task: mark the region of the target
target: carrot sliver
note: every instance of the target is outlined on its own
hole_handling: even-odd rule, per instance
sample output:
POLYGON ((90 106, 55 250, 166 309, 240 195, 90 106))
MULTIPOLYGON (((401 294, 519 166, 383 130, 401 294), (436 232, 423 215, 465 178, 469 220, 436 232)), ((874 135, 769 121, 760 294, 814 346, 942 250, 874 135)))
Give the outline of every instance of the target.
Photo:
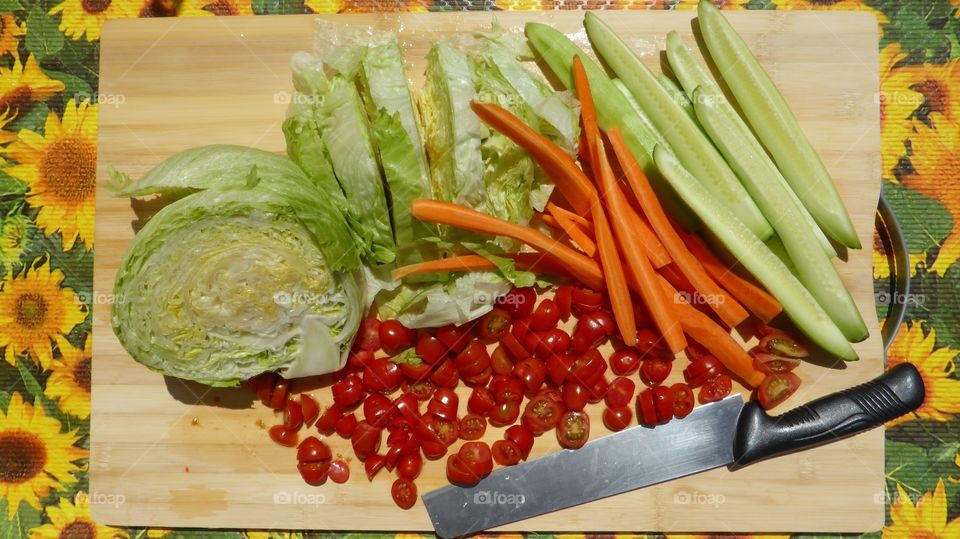
POLYGON ((509 138, 529 154, 554 182, 560 192, 577 213, 585 217, 590 215, 590 208, 597 199, 597 192, 590 181, 572 158, 561 148, 526 124, 507 110, 495 104, 473 101, 470 106, 481 120, 509 138))
POLYGON ((597 289, 604 289, 604 275, 594 260, 581 254, 534 229, 491 216, 457 204, 423 199, 412 202, 412 213, 420 220, 442 224, 483 234, 508 237, 521 242, 555 259, 566 267, 571 274, 590 288, 597 289))
POLYGON ((588 78, 581 59, 578 55, 573 55, 572 70, 576 94, 581 106, 582 134, 582 146, 586 146, 587 160, 594 174, 598 174, 598 149, 597 142, 599 131, 596 119, 596 110, 588 78))
POLYGON ((554 216, 546 213, 542 213, 538 215, 542 221, 547 225, 553 229, 562 231, 562 228, 554 216))
POLYGON ((671 262, 670 256, 648 223, 641 214, 634 211, 627 214, 627 218, 634 234, 639 237, 641 245, 644 251, 653 265, 657 268, 661 268, 671 262))
POLYGON ((683 241, 674 229, 641 168, 629 152, 618 128, 614 127, 607 132, 615 152, 635 196, 657 236, 677 266, 698 292, 706 298, 708 304, 727 325, 735 327, 748 318, 749 314, 731 295, 726 293, 710 276, 685 246, 683 241))
POLYGON ((496 269, 495 265, 485 257, 478 255, 463 255, 411 264, 399 267, 393 270, 392 275, 393 280, 397 281, 414 274, 446 272, 486 270, 496 269))
MULTIPOLYGON (((693 340, 700 344, 719 360, 729 371, 740 379, 748 386, 752 388, 757 387, 763 380, 765 376, 753 366, 753 359, 730 334, 706 315, 687 303, 679 302, 677 306, 677 313, 684 332, 693 340)), ((664 277, 658 275, 658 280, 665 294, 675 296, 677 292, 664 277)))
POLYGON ((699 236, 678 230, 692 254, 698 259, 703 267, 718 283, 764 323, 768 323, 783 310, 782 305, 772 296, 758 285, 740 276, 712 252, 699 236))
POLYGON ((676 354, 686 347, 686 341, 675 313, 656 281, 656 275, 640 244, 640 238, 631 227, 627 216, 635 213, 614 175, 598 134, 596 139, 596 143, 599 169, 598 174, 602 198, 612 214, 618 216, 613 221, 613 228, 628 270, 632 275, 632 280, 641 298, 672 353, 676 354))
POLYGON ((579 226, 585 231, 591 234, 593 233, 593 225, 591 221, 578 214, 564 208, 551 201, 547 203, 547 204, 545 209, 552 215, 556 216, 557 214, 561 214, 568 218, 579 226))
POLYGON ((550 215, 559 228, 589 257, 593 257, 596 251, 596 244, 582 228, 573 221, 564 213, 554 213, 549 205, 546 209, 551 212, 550 215))
POLYGON ((596 205, 593 210, 594 224, 600 261, 612 310, 623 342, 629 346, 633 346, 637 343, 635 314, 629 289, 624 272, 623 262, 617 249, 616 244, 604 211, 602 205, 596 205))

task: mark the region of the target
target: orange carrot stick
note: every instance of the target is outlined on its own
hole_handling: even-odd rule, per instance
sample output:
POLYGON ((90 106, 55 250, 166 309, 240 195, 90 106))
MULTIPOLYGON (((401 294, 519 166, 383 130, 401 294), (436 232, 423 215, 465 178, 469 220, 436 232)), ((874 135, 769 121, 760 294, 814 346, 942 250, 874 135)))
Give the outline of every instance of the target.
POLYGON ((564 208, 551 201, 547 203, 547 204, 545 209, 552 215, 562 214, 578 225, 585 231, 591 234, 593 233, 593 225, 591 221, 578 214, 564 208))
POLYGON ((617 249, 615 241, 602 206, 598 204, 593 209, 594 227, 596 232, 597 244, 607 291, 615 319, 623 342, 629 346, 634 346, 637 340, 635 314, 621 259, 617 249))
POLYGON ((482 103, 474 101, 470 105, 480 119, 512 140, 529 154, 554 182, 564 198, 570 202, 576 212, 584 217, 590 215, 590 209, 597 199, 596 190, 573 159, 558 146, 533 129, 507 110, 493 103, 482 103))
POLYGON ((576 94, 581 106, 582 131, 589 165, 594 174, 598 174, 598 152, 597 139, 599 132, 596 119, 596 110, 588 78, 579 55, 574 55, 572 69, 576 94))
POLYGON ((542 213, 538 215, 542 221, 550 227, 556 230, 563 231, 560 225, 557 221, 554 216, 546 213, 542 213))
POLYGON ((552 257, 567 267, 571 274, 589 287, 595 289, 604 289, 604 275, 595 261, 533 229, 494 217, 457 204, 423 199, 412 202, 412 212, 419 220, 444 224, 458 228, 484 234, 508 237, 526 244, 543 253, 552 257))
MULTIPOLYGON (((734 340, 730 334, 718 325, 706 315, 687 303, 679 302, 676 307, 680 323, 685 333, 692 339, 701 345, 721 361, 726 368, 751 388, 756 387, 762 382, 765 376, 754 367, 752 357, 734 340)), ((667 281, 663 276, 657 276, 658 280, 665 294, 675 297, 678 293, 667 281)))
POLYGON ((568 218, 566 214, 560 213, 553 213, 549 205, 546 210, 551 211, 551 215, 558 226, 587 256, 593 257, 596 251, 596 245, 589 235, 585 232, 574 222, 568 218))
POLYGON ((782 311, 782 305, 761 287, 742 277, 715 255, 707 246, 699 236, 677 229, 692 254, 698 259, 703 267, 718 283, 764 323, 768 323, 782 311))
POLYGON ((619 217, 613 220, 613 227, 628 269, 633 275, 633 281, 639 289, 638 291, 655 323, 663 336, 671 352, 675 354, 686 348, 686 341, 672 306, 659 288, 654 270, 639 244, 639 237, 634 234, 626 215, 635 213, 614 175, 604 150, 602 141, 597 133, 595 142, 598 160, 598 174, 603 200, 612 215, 619 217))
POLYGON ((750 315, 733 297, 728 294, 712 279, 684 245, 682 240, 673 228, 641 168, 629 152, 618 128, 614 127, 607 132, 622 168, 633 191, 654 230, 671 257, 678 267, 700 294, 709 299, 708 304, 726 324, 734 328, 750 315))
MULTIPOLYGON (((496 270, 497 266, 486 258, 480 255, 469 254, 411 264, 399 267, 392 271, 392 280, 397 281, 414 274, 466 271, 485 271, 496 270)), ((569 272, 542 254, 529 252, 531 253, 511 253, 503 255, 514 260, 516 267, 522 270, 530 270, 539 273, 560 276, 569 276, 569 272)))

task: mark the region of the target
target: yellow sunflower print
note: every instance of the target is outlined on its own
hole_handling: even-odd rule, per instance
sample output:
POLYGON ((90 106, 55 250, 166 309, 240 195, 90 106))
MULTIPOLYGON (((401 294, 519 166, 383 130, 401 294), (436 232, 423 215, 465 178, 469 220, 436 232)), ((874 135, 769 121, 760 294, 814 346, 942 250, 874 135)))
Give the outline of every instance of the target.
POLYGON ((6 109, 0 112, 0 145, 4 145, 17 139, 17 134, 11 131, 7 131, 5 128, 9 123, 15 119, 16 113, 8 107, 6 109))
POLYGON ((59 405, 63 411, 81 419, 87 419, 90 415, 91 379, 91 369, 92 359, 91 348, 92 338, 88 337, 82 350, 63 342, 59 348, 62 357, 54 360, 51 374, 46 384, 45 393, 46 397, 59 399, 59 405))
POLYGON ((80 469, 74 462, 87 456, 87 451, 74 446, 78 439, 76 430, 62 433, 60 421, 46 416, 42 407, 35 408, 23 400, 19 393, 13 392, 7 411, 0 411, 0 496, 8 501, 8 519, 12 518, 22 501, 40 510, 40 498, 46 497, 52 490, 64 490, 63 484, 73 484, 77 482, 75 474, 80 469))
POLYGON ((35 230, 33 223, 28 217, 18 214, 5 216, 0 223, 0 264, 9 272, 22 263, 21 259, 35 230))
POLYGON ((25 23, 18 23, 12 13, 3 13, 0 17, 0 56, 10 53, 16 56, 18 45, 18 38, 24 36, 26 31, 25 23))
POLYGON ((18 56, 14 54, 14 60, 11 67, 7 68, 0 65, 0 110, 6 116, 12 114, 14 118, 31 103, 46 101, 65 89, 63 82, 48 77, 40 68, 34 56, 29 54, 25 63, 21 63, 18 56))
POLYGON ((304 4, 311 12, 320 14, 369 12, 373 13, 384 12, 404 12, 423 13, 428 11, 429 0, 377 0, 373 1, 365 0, 305 0, 304 4))
POLYGON ((860 10, 866 5, 860 0, 772 0, 778 9, 809 10, 860 10))
POLYGON ((30 539, 67 538, 110 539, 125 539, 129 536, 121 530, 94 522, 90 516, 89 503, 89 498, 85 493, 81 492, 76 495, 75 504, 64 498, 60 498, 58 505, 47 505, 45 513, 50 523, 42 525, 30 531, 30 539))
POLYGON ((902 486, 897 485, 898 497, 891 505, 890 512, 892 524, 883 529, 882 537, 892 539, 917 538, 943 538, 960 537, 960 517, 947 523, 947 499, 942 478, 938 483, 933 493, 926 493, 914 504, 902 486))
POLYGON ((10 365, 16 365, 17 356, 26 352, 45 370, 52 365, 52 343, 56 342, 62 349, 70 345, 64 337, 87 317, 87 309, 71 288, 61 287, 65 275, 58 269, 51 270, 48 261, 28 267, 18 275, 9 274, 0 285, 0 327, 5 328, 0 334, 0 347, 4 347, 3 357, 10 365))
POLYGON ((252 8, 252 0, 184 0, 180 5, 177 12, 178 16, 209 16, 213 15, 224 16, 249 15, 254 15, 252 8))
MULTIPOLYGON (((919 322, 902 326, 887 353, 887 369, 891 368, 901 363, 908 362, 916 366, 924 382, 926 393, 924 402, 915 414, 922 420, 948 421, 956 414, 960 413, 960 381, 949 378, 955 367, 954 359, 960 351, 945 347, 934 350, 936 339, 935 332, 932 328, 926 336, 919 322)), ((887 428, 913 419, 911 415, 906 415, 887 423, 887 428)))
POLYGON ((901 51, 900 45, 894 43, 881 50, 880 57, 881 74, 879 104, 880 108, 880 122, 882 137, 881 143, 883 176, 889 179, 894 179, 893 171, 906 153, 906 142, 914 131, 914 116, 917 110, 924 102, 924 95, 912 88, 918 81, 915 68, 911 67, 896 67, 907 55, 901 51))
POLYGON ((59 29, 74 40, 78 40, 85 36, 87 41, 93 42, 99 40, 102 25, 106 20, 121 18, 135 18, 144 0, 65 0, 49 10, 49 15, 61 14, 59 29))
POLYGON ((496 7, 505 11, 535 11, 543 9, 543 0, 496 0, 495 3, 496 7))
POLYGON ((955 183, 960 171, 960 123, 949 121, 944 114, 933 113, 929 115, 936 128, 920 125, 911 137, 912 154, 910 160, 915 173, 907 175, 902 178, 903 185, 941 203, 951 216, 953 224, 950 232, 943 241, 934 261, 929 269, 942 277, 960 257, 960 192, 955 183))
POLYGON ((59 231, 64 250, 72 249, 77 239, 81 240, 88 251, 93 245, 93 232, 94 196, 96 176, 96 131, 97 105, 92 105, 85 99, 77 106, 72 99, 65 105, 62 122, 53 111, 47 118, 43 135, 23 128, 19 133, 19 139, 2 151, 19 163, 6 169, 6 173, 23 181, 29 186, 26 199, 29 205, 40 209, 35 222, 48 236, 59 231))

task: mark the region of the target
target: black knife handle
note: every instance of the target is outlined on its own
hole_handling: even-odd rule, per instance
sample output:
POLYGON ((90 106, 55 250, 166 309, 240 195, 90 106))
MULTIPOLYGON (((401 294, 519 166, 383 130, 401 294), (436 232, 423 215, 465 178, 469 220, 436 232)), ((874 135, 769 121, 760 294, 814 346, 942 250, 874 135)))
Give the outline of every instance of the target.
POLYGON ((902 363, 874 379, 863 384, 822 397, 775 417, 768 416, 755 401, 747 402, 739 417, 734 443, 732 470, 768 458, 819 445, 866 431, 917 409, 923 402, 925 394, 922 378, 913 364, 902 363))

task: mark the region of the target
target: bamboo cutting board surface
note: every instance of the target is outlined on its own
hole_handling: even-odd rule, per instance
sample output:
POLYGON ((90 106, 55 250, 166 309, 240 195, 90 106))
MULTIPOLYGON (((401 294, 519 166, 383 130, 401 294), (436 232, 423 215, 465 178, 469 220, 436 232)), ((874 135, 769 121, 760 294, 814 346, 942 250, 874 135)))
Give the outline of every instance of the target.
MULTIPOLYGON (((273 445, 263 428, 280 420, 241 390, 215 390, 162 377, 134 362, 123 350, 110 328, 109 296, 121 256, 134 235, 134 222, 157 208, 109 196, 103 188, 109 164, 137 178, 166 157, 193 146, 229 142, 283 153, 284 143, 280 127, 292 89, 287 63, 291 53, 313 46, 312 15, 287 17, 117 20, 106 24, 102 39, 95 278, 94 351, 90 500, 108 499, 118 503, 93 503, 93 516, 102 523, 151 526, 366 530, 430 530, 422 502, 407 512, 394 507, 388 490, 393 476, 384 471, 369 484, 358 461, 351 462, 352 479, 345 485, 306 486, 296 472, 294 450, 273 445)), ((873 296, 870 249, 880 182, 877 37, 875 19, 866 13, 754 12, 727 14, 771 74, 838 183, 865 249, 852 253, 840 269, 871 329, 871 339, 856 346, 862 361, 838 366, 805 363, 799 370, 805 385, 782 409, 879 375, 883 362, 873 296)), ((503 529, 558 531, 871 531, 883 526, 883 433, 876 430, 845 441, 752 466, 734 474, 720 469, 513 524, 503 529)), ((368 25, 399 32, 413 84, 420 85, 427 48, 436 39, 489 26, 490 13, 332 16, 339 22, 368 25)), ((607 12, 601 13, 657 70, 667 31, 678 29, 692 46, 691 12, 607 12)), ((530 20, 549 22, 587 46, 579 12, 497 14, 503 25, 519 28, 530 20)), ((445 485, 443 461, 428 462, 417 484, 421 493, 445 485)), ((550 434, 539 439, 534 452, 543 455, 558 448, 550 434)), ((348 440, 331 439, 335 454, 352 455, 348 440)), ((594 437, 604 433, 596 406, 592 413, 594 437)), ((490 428, 486 438, 499 439, 502 430, 490 428)), ((330 391, 313 388, 313 393, 324 400, 330 391)), ((686 360, 680 359, 672 376, 678 376, 686 360)))

